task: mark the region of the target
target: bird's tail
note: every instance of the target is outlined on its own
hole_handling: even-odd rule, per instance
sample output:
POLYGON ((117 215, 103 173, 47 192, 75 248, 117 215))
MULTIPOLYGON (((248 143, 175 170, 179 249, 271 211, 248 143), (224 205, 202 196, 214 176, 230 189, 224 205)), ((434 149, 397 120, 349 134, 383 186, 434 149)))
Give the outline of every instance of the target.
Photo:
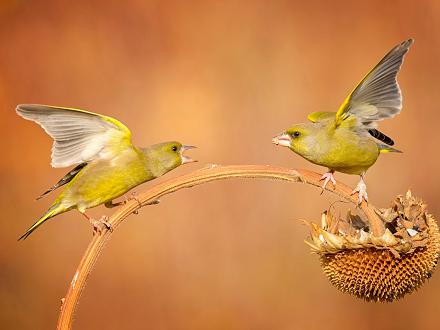
POLYGON ((52 205, 45 214, 28 229, 18 240, 23 240, 27 238, 30 234, 47 220, 56 215, 60 213, 62 213, 67 210, 59 203, 55 203, 57 204, 52 205))
POLYGON ((382 144, 378 144, 378 146, 381 154, 382 153, 387 153, 394 152, 401 153, 403 152, 399 150, 392 147, 388 145, 382 144))

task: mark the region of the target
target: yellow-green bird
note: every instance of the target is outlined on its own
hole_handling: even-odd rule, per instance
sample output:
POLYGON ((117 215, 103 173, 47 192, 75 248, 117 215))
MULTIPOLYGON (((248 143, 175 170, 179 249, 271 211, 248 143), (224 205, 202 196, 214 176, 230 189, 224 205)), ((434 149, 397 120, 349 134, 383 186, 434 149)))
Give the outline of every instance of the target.
POLYGON ((37 200, 55 189, 65 185, 64 189, 45 214, 26 231, 19 239, 25 239, 37 228, 47 220, 57 215, 76 208, 81 213, 91 222, 97 231, 102 223, 110 229, 105 216, 98 221, 86 215, 85 210, 102 204, 111 207, 122 204, 111 202, 116 198, 122 195, 134 187, 153 179, 161 176, 180 165, 195 161, 183 154, 185 150, 191 149, 196 147, 183 145, 178 142, 167 142, 153 145, 146 148, 138 148, 132 144, 130 130, 119 121, 110 117, 77 109, 65 108, 33 104, 23 104, 17 106, 16 111, 21 117, 38 123, 54 139, 51 158, 51 165, 56 168, 77 165, 56 184, 44 193, 37 200))
POLYGON ((368 200, 364 178, 366 170, 375 163, 380 153, 401 152, 391 147, 394 143, 392 139, 376 129, 378 121, 396 116, 402 110, 402 96, 396 77, 399 71, 405 55, 413 42, 412 38, 394 47, 361 81, 348 96, 336 112, 319 112, 311 113, 308 117, 311 123, 293 125, 281 134, 273 138, 272 142, 278 145, 285 146, 306 159, 315 164, 327 167, 329 171, 322 176, 321 180, 325 180, 323 186, 323 190, 329 181, 336 185, 333 175, 335 171, 350 174, 360 175, 360 181, 351 194, 358 193, 359 204, 363 199, 368 200))

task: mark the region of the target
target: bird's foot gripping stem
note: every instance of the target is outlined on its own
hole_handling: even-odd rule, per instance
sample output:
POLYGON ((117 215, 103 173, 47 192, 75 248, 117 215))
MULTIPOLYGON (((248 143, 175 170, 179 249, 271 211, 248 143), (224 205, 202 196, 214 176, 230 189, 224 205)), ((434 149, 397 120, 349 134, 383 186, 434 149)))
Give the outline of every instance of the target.
POLYGON ((113 230, 113 229, 112 225, 108 222, 109 218, 109 217, 104 215, 99 219, 95 219, 91 218, 90 222, 93 226, 93 233, 102 234, 105 230, 109 230, 111 233, 113 230))
MULTIPOLYGON (((159 204, 159 200, 155 200, 148 202, 146 202, 142 203, 138 198, 136 193, 135 192, 131 192, 129 196, 124 196, 124 200, 120 202, 114 203, 112 202, 114 201, 109 201, 104 204, 107 208, 112 208, 118 206, 127 204, 129 201, 134 200, 138 203, 139 208, 145 205, 155 205, 159 204)), ((134 214, 138 214, 138 209, 135 209, 137 210, 133 211, 134 214)))
POLYGON ((331 182, 333 186, 334 190, 336 187, 336 180, 335 180, 333 175, 334 171, 329 171, 322 175, 322 176, 320 179, 320 181, 324 180, 323 187, 322 185, 322 190, 321 194, 323 193, 328 183, 331 182))
POLYGON ((124 205, 128 203, 128 202, 132 200, 136 200, 140 207, 142 204, 138 198, 137 199, 136 194, 137 193, 133 192, 128 196, 124 196, 124 200, 119 202, 115 203, 111 200, 105 203, 104 205, 108 208, 112 208, 118 206, 124 205))
MULTIPOLYGON (((159 204, 159 200, 155 200, 151 202, 146 203, 142 203, 137 197, 137 196, 136 192, 132 192, 128 197, 126 195, 125 198, 124 204, 130 202, 128 201, 134 200, 138 203, 139 207, 142 207, 144 205, 154 205, 159 204)), ((137 214, 138 214, 138 209, 137 209, 132 213, 137 214)))
MULTIPOLYGON (((124 204, 130 202, 128 201, 134 200, 138 203, 139 207, 142 207, 144 205, 156 205, 160 203, 160 201, 158 200, 154 200, 150 202, 142 203, 137 197, 137 196, 136 192, 132 192, 128 197, 126 195, 125 199, 124 204)), ((138 214, 138 209, 135 209, 137 210, 133 211, 134 214, 138 214)))
POLYGON ((129 196, 125 196, 125 202, 123 203, 128 203, 129 201, 134 200, 140 205, 138 206, 142 206, 142 205, 141 201, 137 198, 137 193, 135 192, 131 192, 129 196))
POLYGON ((368 204, 368 197, 366 187, 366 185, 362 176, 361 175, 361 179, 359 182, 357 186, 351 193, 351 195, 358 193, 358 205, 360 205, 364 199, 368 204))
POLYGON ((93 234, 102 234, 105 230, 109 230, 112 233, 113 229, 112 225, 108 222, 109 218, 108 216, 104 215, 99 219, 95 219, 89 216, 85 213, 81 212, 87 219, 93 227, 93 234))

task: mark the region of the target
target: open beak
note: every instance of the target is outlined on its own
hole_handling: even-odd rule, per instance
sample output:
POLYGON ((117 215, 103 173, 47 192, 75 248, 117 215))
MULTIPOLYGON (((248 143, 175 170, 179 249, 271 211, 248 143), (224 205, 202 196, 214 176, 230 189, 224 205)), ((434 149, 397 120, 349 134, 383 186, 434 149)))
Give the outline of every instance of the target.
POLYGON ((181 148, 181 154, 182 164, 190 163, 193 162, 197 162, 197 160, 195 160, 189 157, 184 155, 184 152, 187 150, 198 148, 196 146, 184 145, 181 148))
POLYGON ((282 146, 289 147, 291 146, 291 138, 288 134, 284 133, 281 134, 277 136, 276 136, 272 139, 272 143, 282 146))

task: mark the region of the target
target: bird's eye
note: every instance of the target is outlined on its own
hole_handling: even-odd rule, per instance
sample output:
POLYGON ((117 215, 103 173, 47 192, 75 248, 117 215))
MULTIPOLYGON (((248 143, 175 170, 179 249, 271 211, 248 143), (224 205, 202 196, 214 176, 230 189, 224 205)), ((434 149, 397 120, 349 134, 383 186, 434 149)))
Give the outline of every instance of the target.
POLYGON ((299 137, 300 136, 300 132, 296 131, 292 133, 292 136, 295 137, 299 137))
POLYGON ((175 153, 176 152, 178 148, 176 147, 178 146, 173 146, 172 149, 175 153))

